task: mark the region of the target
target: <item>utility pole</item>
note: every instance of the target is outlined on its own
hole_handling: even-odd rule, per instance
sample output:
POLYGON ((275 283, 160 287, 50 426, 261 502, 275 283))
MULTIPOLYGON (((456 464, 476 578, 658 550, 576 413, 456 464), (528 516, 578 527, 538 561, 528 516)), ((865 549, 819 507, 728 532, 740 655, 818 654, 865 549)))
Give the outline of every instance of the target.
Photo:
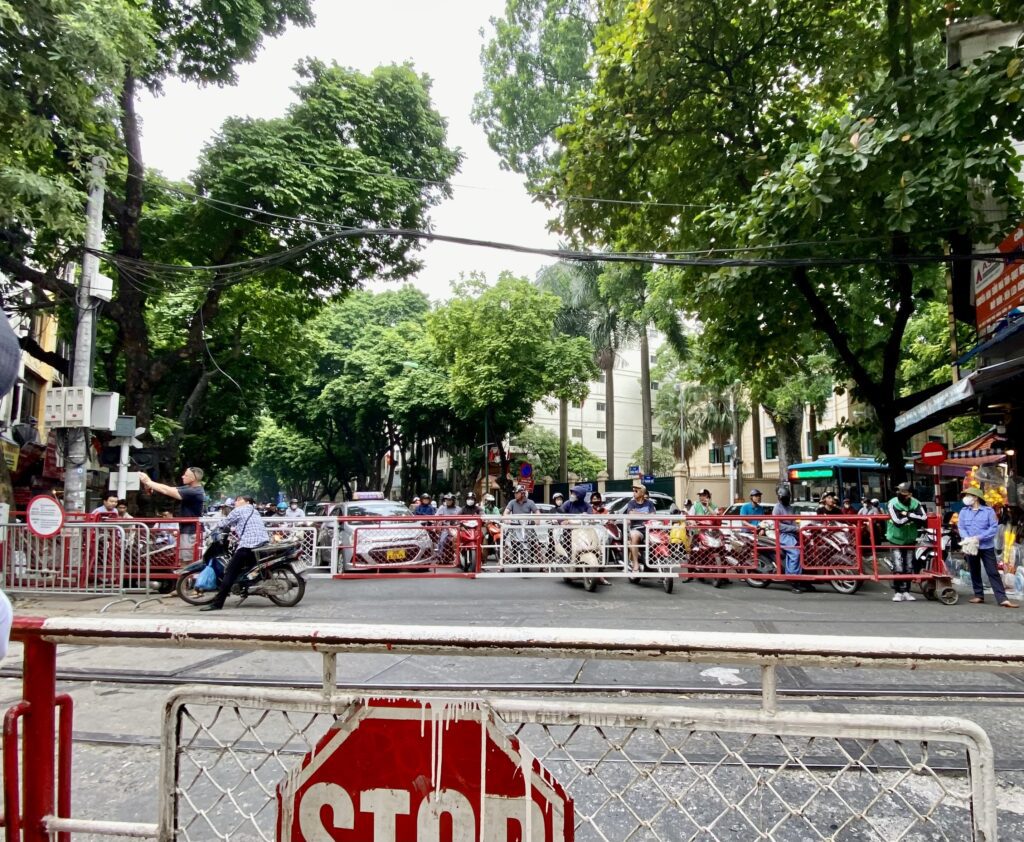
POLYGON ((731 458, 729 492, 730 497, 729 505, 736 501, 739 483, 739 473, 742 462, 741 449, 741 431, 739 427, 736 400, 736 383, 730 387, 729 400, 729 407, 732 429, 732 438, 733 444, 731 458))
MULTIPOLYGON (((78 319, 76 332, 72 378, 72 386, 91 387, 94 346, 95 302, 91 295, 98 268, 98 257, 91 252, 102 246, 102 213, 104 201, 104 186, 107 161, 98 155, 92 159, 87 207, 87 223, 81 276, 76 305, 78 319)), ((67 455, 65 461, 65 509, 70 512, 81 512, 85 510, 89 431, 85 426, 67 429, 67 455)))

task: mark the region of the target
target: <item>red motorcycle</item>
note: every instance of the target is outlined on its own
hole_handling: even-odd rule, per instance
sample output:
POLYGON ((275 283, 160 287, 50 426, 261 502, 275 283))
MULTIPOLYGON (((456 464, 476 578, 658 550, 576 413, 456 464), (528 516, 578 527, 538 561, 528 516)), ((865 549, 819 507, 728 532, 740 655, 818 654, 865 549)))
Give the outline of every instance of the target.
MULTIPOLYGON (((647 521, 647 548, 646 553, 642 550, 638 553, 639 567, 642 572, 664 573, 667 569, 670 573, 660 580, 663 588, 668 595, 673 592, 676 575, 671 572, 675 562, 673 558, 673 546, 670 539, 670 524, 666 521, 647 521)), ((644 578, 638 577, 630 577, 629 581, 634 584, 640 584, 644 582, 644 578)))
POLYGON ((458 554, 458 563, 460 568, 467 573, 477 569, 482 561, 482 532, 480 520, 473 519, 459 522, 457 526, 450 529, 458 554))

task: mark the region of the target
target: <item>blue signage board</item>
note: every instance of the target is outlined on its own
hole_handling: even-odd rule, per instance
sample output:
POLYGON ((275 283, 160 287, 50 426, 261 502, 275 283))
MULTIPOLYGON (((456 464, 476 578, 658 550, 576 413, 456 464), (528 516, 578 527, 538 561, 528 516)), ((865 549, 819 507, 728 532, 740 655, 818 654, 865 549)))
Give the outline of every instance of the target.
POLYGON ((639 476, 641 472, 640 470, 640 466, 634 465, 630 465, 628 468, 628 476, 639 476))
POLYGON ((523 462, 520 467, 520 476, 524 477, 528 477, 532 476, 533 472, 533 467, 531 463, 523 462))
POLYGON ((642 475, 642 483, 645 485, 653 485, 655 481, 655 477, 652 475, 642 475))

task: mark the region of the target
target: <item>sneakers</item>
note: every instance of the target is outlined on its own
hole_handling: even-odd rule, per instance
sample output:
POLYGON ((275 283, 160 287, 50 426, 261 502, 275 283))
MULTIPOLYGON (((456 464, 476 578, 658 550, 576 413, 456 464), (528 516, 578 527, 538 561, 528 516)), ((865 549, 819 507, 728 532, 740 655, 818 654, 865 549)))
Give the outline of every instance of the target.
POLYGON ((908 592, 896 592, 892 599, 893 602, 901 602, 914 601, 917 599, 913 595, 908 592))
POLYGON ((892 598, 892 602, 903 602, 903 592, 896 592, 892 598))

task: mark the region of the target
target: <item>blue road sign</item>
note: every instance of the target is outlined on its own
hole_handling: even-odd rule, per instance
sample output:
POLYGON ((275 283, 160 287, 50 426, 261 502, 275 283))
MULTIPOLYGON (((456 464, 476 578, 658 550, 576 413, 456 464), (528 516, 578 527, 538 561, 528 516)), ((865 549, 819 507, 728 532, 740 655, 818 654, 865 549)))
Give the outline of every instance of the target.
POLYGON ((628 466, 628 476, 639 476, 641 472, 640 470, 640 466, 636 465, 628 466))
POLYGON ((653 485, 656 478, 652 475, 642 475, 642 483, 645 485, 653 485))
POLYGON ((533 467, 531 463, 525 462, 521 464, 519 474, 523 477, 528 477, 532 476, 533 471, 533 467))

